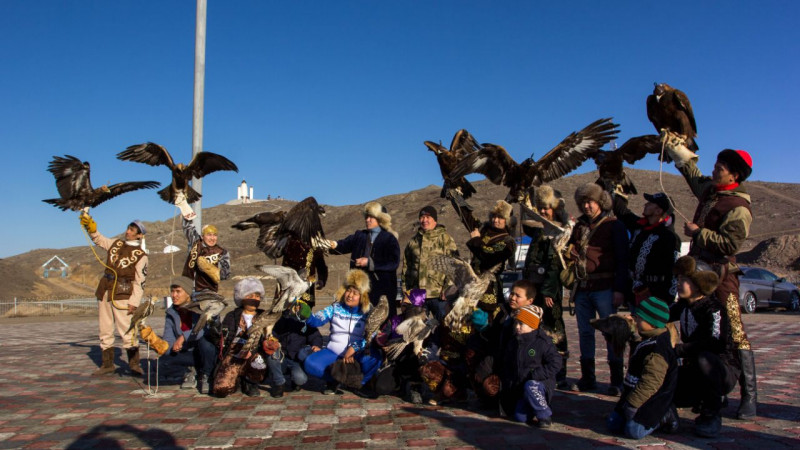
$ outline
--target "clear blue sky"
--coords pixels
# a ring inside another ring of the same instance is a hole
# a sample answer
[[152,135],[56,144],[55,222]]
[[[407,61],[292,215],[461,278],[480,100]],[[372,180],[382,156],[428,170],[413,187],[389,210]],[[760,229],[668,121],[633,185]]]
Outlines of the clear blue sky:
[[[725,147],[748,149],[754,157],[754,180],[798,182],[797,165],[791,156],[799,111],[800,1],[727,2],[363,1],[208,1],[204,149],[226,155],[240,166],[240,173],[216,173],[203,182],[204,206],[213,206],[232,199],[242,178],[255,187],[257,198],[270,194],[298,200],[310,195],[329,205],[353,204],[442,182],[434,158],[421,141],[440,140],[447,146],[456,130],[467,127],[479,141],[503,144],[516,159],[543,154],[567,135],[596,119],[612,115],[621,126],[620,141],[654,131],[645,114],[645,100],[655,81],[669,83],[689,94],[697,118],[701,171],[710,172],[715,153]],[[61,211],[40,201],[58,195],[47,165],[53,155],[71,154],[91,162],[94,185],[144,179],[168,182],[168,169],[115,160],[115,154],[130,145],[150,140],[166,146],[178,161],[188,162],[191,155],[195,9],[194,1],[4,1],[0,2],[0,148],[4,162],[0,186],[3,210],[1,258],[37,248],[85,244],[75,213]],[[131,219],[164,220],[175,212],[151,190],[120,196],[92,210],[103,233],[119,234]],[[636,167],[658,169],[657,159],[652,155]]]

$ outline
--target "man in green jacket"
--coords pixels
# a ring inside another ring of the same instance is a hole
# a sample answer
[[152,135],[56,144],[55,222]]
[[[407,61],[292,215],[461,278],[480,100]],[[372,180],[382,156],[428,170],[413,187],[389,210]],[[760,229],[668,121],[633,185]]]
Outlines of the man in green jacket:
[[447,232],[445,227],[437,223],[438,216],[436,209],[429,205],[421,209],[419,213],[419,228],[417,233],[409,242],[404,250],[401,277],[403,292],[408,292],[412,289],[426,289],[426,305],[440,322],[447,313],[447,304],[442,295],[449,283],[444,274],[433,270],[429,264],[432,257],[438,255],[459,256],[455,241]]
[[724,149],[718,154],[711,177],[704,176],[696,166],[697,155],[688,150],[680,137],[669,133],[665,136],[665,146],[693,193],[699,200],[692,222],[685,223],[684,234],[692,239],[689,255],[708,263],[719,275],[720,283],[714,294],[727,314],[735,343],[738,347],[742,373],[740,377],[741,399],[736,418],[742,419],[755,416],[757,396],[754,356],[742,322],[738,299],[740,270],[736,264],[735,256],[748,236],[753,217],[750,206],[751,198],[742,184],[752,173],[752,159],[748,152],[741,150]]

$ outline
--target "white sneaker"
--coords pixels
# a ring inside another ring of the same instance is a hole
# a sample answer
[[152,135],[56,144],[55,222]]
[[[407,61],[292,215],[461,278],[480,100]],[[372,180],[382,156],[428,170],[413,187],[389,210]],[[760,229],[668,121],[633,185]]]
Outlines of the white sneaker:
[[196,389],[196,372],[194,367],[191,367],[185,375],[181,384],[181,389]]

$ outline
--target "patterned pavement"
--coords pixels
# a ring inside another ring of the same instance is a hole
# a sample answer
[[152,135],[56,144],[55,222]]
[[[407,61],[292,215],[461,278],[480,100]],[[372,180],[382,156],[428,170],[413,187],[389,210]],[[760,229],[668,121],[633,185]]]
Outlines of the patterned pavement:
[[[154,394],[147,394],[147,384],[121,373],[99,378],[89,377],[101,358],[96,336],[96,319],[33,321],[3,320],[0,324],[0,448],[157,448],[161,449],[184,448],[368,448],[433,447],[450,449],[471,448],[577,448],[614,446],[632,448],[800,448],[800,399],[796,387],[800,379],[800,315],[795,313],[771,312],[745,316],[745,323],[756,352],[759,387],[759,417],[744,422],[733,418],[738,401],[738,388],[731,396],[730,406],[724,411],[723,432],[718,439],[702,439],[691,434],[692,412],[681,410],[682,428],[676,435],[656,434],[637,442],[605,433],[604,419],[617,399],[603,395],[559,392],[554,396],[554,426],[547,431],[507,421],[470,403],[458,406],[417,406],[390,396],[368,401],[351,394],[327,397],[312,391],[295,392],[276,400],[269,397],[264,386],[260,398],[247,398],[237,393],[226,399],[213,398],[161,383]],[[599,392],[605,392],[608,372],[603,353],[598,351]],[[577,355],[577,334],[574,318],[566,319],[572,354]],[[577,357],[569,360],[570,379],[579,373]],[[163,319],[150,318],[150,325],[159,330],[163,325]]]

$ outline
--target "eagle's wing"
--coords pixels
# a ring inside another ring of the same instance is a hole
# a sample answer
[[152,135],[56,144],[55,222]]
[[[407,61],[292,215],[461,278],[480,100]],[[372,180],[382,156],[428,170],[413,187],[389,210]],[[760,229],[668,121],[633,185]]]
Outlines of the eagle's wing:
[[240,221],[230,227],[240,230],[244,230],[252,228],[259,228],[264,226],[279,225],[283,220],[285,216],[285,211],[280,211],[276,212],[263,212],[244,220]]
[[57,189],[61,198],[66,199],[75,197],[78,192],[86,192],[92,190],[90,179],[90,168],[88,163],[84,163],[74,156],[66,155],[65,157],[55,156],[48,166],[48,170],[55,176]]
[[117,154],[117,159],[143,163],[153,166],[164,165],[168,167],[172,170],[175,166],[172,158],[168,151],[162,146],[148,141],[147,143],[134,145],[127,147],[127,149]]
[[217,171],[221,171],[225,170],[238,172],[238,168],[232,161],[221,155],[214,153],[202,151],[196,154],[187,167],[188,171],[196,178],[201,178],[206,175]]
[[528,169],[535,171],[534,184],[546,183],[560,178],[577,168],[604,145],[614,139],[619,131],[618,125],[611,122],[611,118],[597,120],[578,132],[574,132],[569,135]]
[[321,222],[321,217],[324,213],[324,209],[318,204],[314,197],[307,197],[289,210],[278,232],[281,233],[292,233],[300,239],[300,241],[309,246],[315,241],[325,239],[325,235]]
[[450,146],[450,153],[459,160],[473,153],[475,153],[481,150],[481,146],[473,136],[465,129],[460,129],[454,136]]
[[143,189],[153,189],[159,187],[161,183],[154,181],[143,181],[141,182],[128,182],[118,183],[108,187],[107,191],[102,188],[98,188],[94,190],[94,195],[89,205],[90,206],[94,207],[112,198],[127,192]]
[[623,158],[627,163],[632,164],[642,159],[648,154],[660,154],[661,150],[661,140],[659,135],[644,135],[628,139],[625,143],[616,150],[617,152],[621,153]]
[[445,255],[436,255],[431,258],[430,263],[430,267],[437,272],[444,273],[448,279],[452,280],[460,292],[468,284],[475,281],[477,277],[471,266],[467,262],[451,256]]
[[503,147],[498,145],[487,143],[483,143],[479,151],[470,154],[463,157],[449,175],[449,178],[453,179],[473,173],[479,173],[484,175],[494,184],[503,184],[505,180],[506,175],[512,172],[518,165]]
[[299,275],[296,270],[289,267],[274,265],[256,265],[255,267],[269,276],[274,277],[277,281],[280,289],[280,293],[278,298],[274,300],[270,310],[272,312],[282,312],[285,308],[288,302],[297,297],[308,289],[309,283],[303,280]]
[[263,336],[269,336],[271,333],[274,325],[282,315],[282,313],[271,313],[265,310],[254,318],[251,326],[248,330],[248,338],[238,355],[244,355],[257,349],[258,344]]
[[687,95],[682,91],[677,89],[673,89],[673,95],[672,99],[676,107],[680,110],[684,112],[688,120],[688,124],[691,128],[691,133],[689,133],[689,129],[685,130],[687,135],[690,137],[696,136],[697,129],[692,107]]

